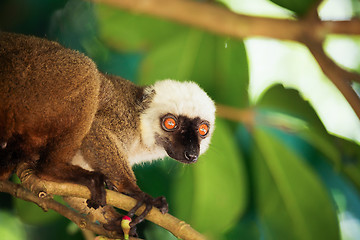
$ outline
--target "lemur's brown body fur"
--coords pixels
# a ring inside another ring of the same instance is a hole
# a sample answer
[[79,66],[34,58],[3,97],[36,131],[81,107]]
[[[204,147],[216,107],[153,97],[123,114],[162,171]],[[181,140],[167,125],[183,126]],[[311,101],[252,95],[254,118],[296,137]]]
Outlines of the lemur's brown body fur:
[[[5,33],[0,33],[0,180],[8,179],[19,162],[26,161],[32,164],[37,175],[43,179],[57,181],[71,181],[88,186],[92,193],[92,197],[88,205],[96,208],[105,204],[104,187],[104,180],[110,180],[112,187],[140,199],[142,193],[136,184],[136,180],[130,166],[116,150],[115,142],[109,139],[107,131],[115,131],[121,134],[120,139],[131,141],[136,133],[134,129],[139,123],[138,115],[146,103],[145,89],[120,78],[101,74],[91,60],[82,54],[72,50],[66,49],[57,43],[42,39],[15,34]],[[87,171],[82,168],[71,164],[72,158],[80,150],[82,155],[86,156],[94,171]],[[125,118],[118,115],[125,113],[116,109],[127,109]],[[116,89],[122,89],[121,94],[117,94]]]

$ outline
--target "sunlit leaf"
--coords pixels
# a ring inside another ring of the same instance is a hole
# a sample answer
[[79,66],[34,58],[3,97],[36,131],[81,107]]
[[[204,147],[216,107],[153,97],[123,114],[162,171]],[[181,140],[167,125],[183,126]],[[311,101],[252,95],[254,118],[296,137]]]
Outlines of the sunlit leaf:
[[248,198],[247,189],[247,176],[244,170],[243,160],[232,138],[232,134],[223,120],[217,120],[217,126],[212,141],[212,145],[206,154],[200,158],[198,162],[193,166],[188,166],[187,173],[180,177],[174,189],[174,193],[176,197],[176,213],[183,219],[190,222],[195,229],[210,236],[220,236],[235,224],[237,219],[244,213]]
[[330,196],[314,171],[307,165],[303,159],[282,142],[269,132],[263,129],[257,128],[254,132],[254,136],[256,144],[256,149],[254,149],[254,172],[257,190],[256,201],[258,210],[266,239],[302,239],[306,240],[315,239],[339,239],[339,229],[334,207],[331,200]]

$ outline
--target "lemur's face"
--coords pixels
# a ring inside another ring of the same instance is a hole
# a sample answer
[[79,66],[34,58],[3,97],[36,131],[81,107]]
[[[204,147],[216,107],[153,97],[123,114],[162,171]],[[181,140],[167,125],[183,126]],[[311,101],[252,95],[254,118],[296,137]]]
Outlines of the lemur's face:
[[148,107],[141,115],[141,133],[143,143],[151,149],[156,146],[162,148],[163,153],[183,163],[193,163],[197,161],[198,157],[208,149],[211,137],[215,127],[215,104],[211,99],[196,83],[190,82],[179,82],[171,80],[164,80],[156,83],[146,91],[154,93]]
[[168,113],[160,118],[159,124],[164,133],[156,135],[156,140],[157,144],[161,145],[165,150],[170,157],[183,163],[192,163],[196,162],[200,154],[200,149],[201,143],[205,138],[209,137],[210,123],[206,120],[202,119],[198,117],[194,118],[190,118],[182,115],[178,116]]

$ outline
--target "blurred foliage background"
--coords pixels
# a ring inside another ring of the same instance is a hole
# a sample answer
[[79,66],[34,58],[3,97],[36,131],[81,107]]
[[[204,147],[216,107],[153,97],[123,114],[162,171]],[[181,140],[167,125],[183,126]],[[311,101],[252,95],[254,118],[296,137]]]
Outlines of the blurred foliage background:
[[[336,239],[351,240],[360,239],[360,126],[359,121],[343,98],[326,78],[305,47],[295,42],[283,42],[271,39],[250,38],[244,41],[216,35],[197,29],[152,17],[127,12],[104,5],[77,0],[1,0],[0,5],[0,30],[36,35],[58,41],[68,47],[82,51],[97,63],[101,71],[122,76],[139,84],[150,84],[159,79],[193,80],[199,83],[217,103],[244,110],[244,114],[255,116],[250,125],[219,118],[210,149],[195,165],[185,166],[170,159],[156,162],[150,165],[136,166],[135,171],[141,188],[154,196],[165,195],[170,205],[170,213],[187,222],[211,239],[223,240],[248,239],[280,240],[284,239],[301,240]],[[54,212],[45,213],[35,205],[0,193],[0,238],[9,240],[36,239],[84,239],[76,225]],[[292,18],[305,15],[315,1],[271,0],[221,0],[212,2],[237,12],[252,15],[282,18]],[[360,37],[329,36],[326,42],[326,51],[333,59],[346,68],[360,72]],[[322,19],[348,19],[360,16],[360,2],[356,0],[327,0],[320,5],[319,14]],[[149,240],[161,239],[166,240],[176,239],[171,234],[147,221],[139,227],[140,236]]]

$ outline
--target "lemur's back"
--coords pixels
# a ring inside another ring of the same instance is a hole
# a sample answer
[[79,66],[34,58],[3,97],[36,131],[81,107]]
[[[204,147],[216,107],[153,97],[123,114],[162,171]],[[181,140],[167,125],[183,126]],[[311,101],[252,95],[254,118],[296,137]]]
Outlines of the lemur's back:
[[[95,64],[89,58],[78,52],[63,47],[57,43],[34,37],[10,33],[0,33],[0,164],[0,179],[7,179],[18,162],[24,161],[39,162],[38,171],[50,180],[61,179],[68,179],[67,174],[63,174],[68,166],[63,166],[62,176],[58,176],[46,168],[54,169],[59,164],[67,164],[80,146],[83,138],[89,130],[98,106],[98,98],[100,86],[100,77]],[[68,175],[74,175],[70,170]]]

